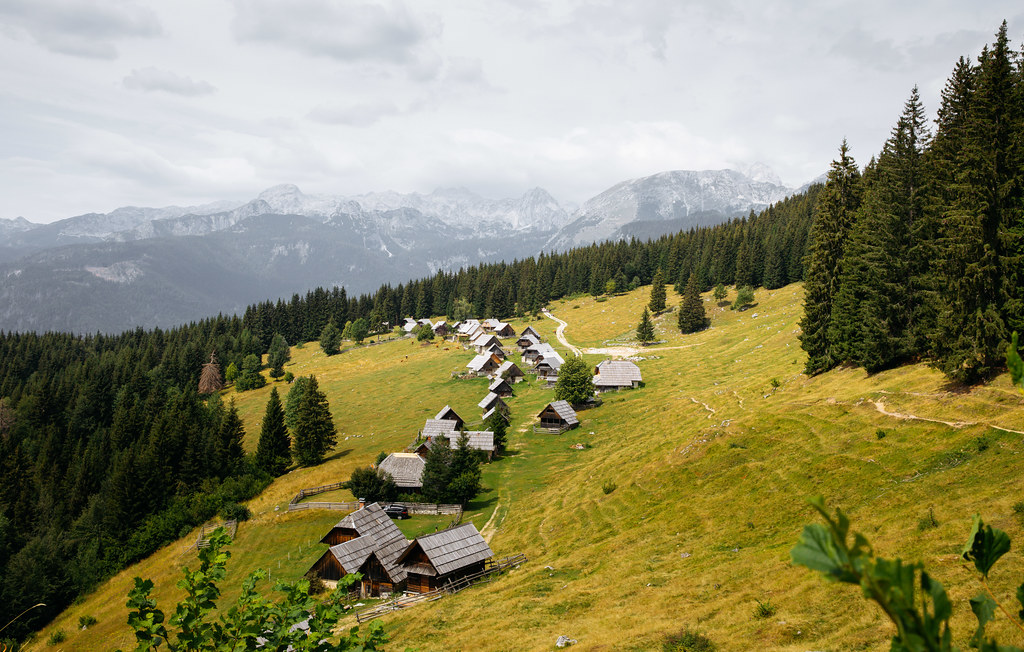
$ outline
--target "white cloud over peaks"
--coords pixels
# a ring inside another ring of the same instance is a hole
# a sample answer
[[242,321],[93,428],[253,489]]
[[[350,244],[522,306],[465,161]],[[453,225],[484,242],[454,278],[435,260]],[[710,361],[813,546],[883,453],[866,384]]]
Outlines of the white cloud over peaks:
[[3,0],[0,4],[0,22],[24,31],[39,45],[53,52],[89,58],[114,59],[119,55],[114,41],[128,37],[152,37],[162,34],[161,24],[152,9],[128,2],[114,4],[95,0]]
[[362,2],[342,2],[334,0],[295,0],[287,2],[276,0],[235,0],[234,34],[240,42],[269,43],[311,55],[327,57],[346,62],[369,61],[418,67],[422,60],[434,58],[430,45],[441,34],[440,22],[413,14],[401,1],[383,4]]
[[123,81],[124,86],[129,89],[149,92],[160,91],[190,97],[211,94],[217,89],[209,83],[201,80],[197,81],[185,76],[181,76],[172,72],[150,67],[140,69],[134,69]]

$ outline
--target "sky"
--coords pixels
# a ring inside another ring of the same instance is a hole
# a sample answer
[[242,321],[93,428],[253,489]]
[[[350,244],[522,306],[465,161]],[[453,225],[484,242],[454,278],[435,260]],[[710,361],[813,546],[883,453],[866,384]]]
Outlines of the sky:
[[463,187],[489,198],[517,197],[539,185],[560,201],[575,205],[626,179],[677,169],[742,169],[754,163],[765,163],[789,186],[800,186],[826,170],[844,136],[861,165],[880,149],[914,84],[933,117],[944,82],[959,56],[976,57],[1006,18],[1015,50],[1024,38],[1024,5],[1019,0],[949,1],[671,1],[543,2],[532,0],[365,1],[301,0],[3,0],[0,4],[0,216],[42,222],[124,206],[196,205],[219,200],[247,201],[274,184],[294,183],[307,193],[350,195],[387,190],[428,193],[439,187]]

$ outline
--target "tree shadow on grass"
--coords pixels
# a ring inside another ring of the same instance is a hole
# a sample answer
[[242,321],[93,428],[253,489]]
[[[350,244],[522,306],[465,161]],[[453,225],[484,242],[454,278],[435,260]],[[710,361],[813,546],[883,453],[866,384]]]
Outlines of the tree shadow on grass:
[[324,458],[322,463],[338,459],[347,455],[354,450],[350,448],[347,449],[336,451],[332,454]]
[[464,511],[468,512],[471,511],[483,511],[498,502],[498,495],[492,495],[491,497],[484,499],[477,498],[469,501],[466,505]]

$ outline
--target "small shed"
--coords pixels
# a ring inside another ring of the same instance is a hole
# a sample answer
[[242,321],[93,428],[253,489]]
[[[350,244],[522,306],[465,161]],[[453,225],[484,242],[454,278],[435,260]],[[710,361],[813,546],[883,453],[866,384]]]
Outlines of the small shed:
[[496,377],[495,379],[488,388],[489,392],[494,393],[503,398],[513,396],[514,392],[510,383],[506,380],[500,377]]
[[433,331],[435,335],[440,337],[444,337],[448,335],[451,329],[445,320],[440,320],[433,325]]
[[486,332],[494,332],[495,330],[500,324],[499,320],[493,318],[489,318],[482,321],[481,325]]
[[542,339],[539,333],[531,326],[527,326],[519,333],[520,337],[528,335],[532,335],[538,342]]
[[487,376],[493,374],[501,365],[502,361],[492,354],[487,353],[478,355],[471,360],[466,366],[478,376]]
[[497,357],[501,360],[503,360],[507,357],[505,352],[499,344],[495,343],[488,347],[486,353],[489,353]]
[[434,419],[439,420],[448,420],[453,421],[457,424],[453,427],[460,430],[464,425],[464,421],[448,404],[437,413]]
[[560,433],[575,428],[579,426],[579,421],[575,411],[565,400],[560,400],[549,403],[538,415],[539,422],[534,428],[535,431],[541,431],[553,433]]
[[427,419],[423,428],[420,432],[420,435],[425,438],[434,437],[459,430],[463,425],[460,420],[459,422],[447,419]]
[[309,568],[325,581],[337,581],[343,576],[357,572],[362,573],[361,593],[365,596],[372,596],[399,591],[405,587],[406,569],[396,561],[411,544],[376,502],[353,512],[340,521],[331,532],[339,531],[354,535],[331,547]]
[[501,338],[511,337],[515,335],[515,331],[513,327],[507,323],[501,322],[496,324],[492,332],[497,336]]
[[501,411],[497,407],[493,407],[482,415],[482,420],[486,423],[488,419],[492,417],[495,413],[500,414],[504,418],[507,423],[510,423],[510,417],[509,413]]
[[557,378],[562,363],[559,358],[552,356],[540,359],[534,369],[538,379],[544,379],[550,382]]
[[509,409],[506,403],[494,392],[489,392],[487,396],[478,403],[478,405],[485,413],[495,408],[505,413],[508,413]]
[[523,372],[517,365],[510,361],[503,362],[495,373],[495,376],[506,380],[513,384],[524,380],[525,376]]
[[532,346],[540,343],[541,341],[538,337],[530,333],[526,333],[518,338],[515,345],[520,349],[521,352]]
[[471,345],[475,347],[479,353],[484,353],[493,345],[498,345],[500,348],[500,340],[492,334],[486,333],[479,336],[475,339],[471,341]]
[[410,317],[405,318],[402,326],[402,330],[406,333],[411,333],[412,330],[418,326],[418,322],[414,319]]
[[484,570],[486,560],[493,557],[493,553],[472,522],[457,527],[420,537],[407,546],[396,561],[402,566],[408,577],[407,591],[425,593],[442,587],[447,583],[477,572]]
[[596,366],[593,381],[596,391],[601,392],[622,389],[638,388],[642,382],[642,376],[639,368],[634,362],[623,360],[604,360]]
[[390,474],[399,488],[409,491],[417,491],[422,489],[422,476],[425,465],[424,459],[418,453],[390,453],[377,467],[383,472]]
[[458,446],[458,440],[463,432],[467,435],[469,448],[484,453],[488,460],[492,459],[495,448],[493,431],[485,430],[486,431],[461,431],[447,432],[424,440],[415,445],[414,454],[424,459],[433,447],[439,445],[445,445],[455,450]]

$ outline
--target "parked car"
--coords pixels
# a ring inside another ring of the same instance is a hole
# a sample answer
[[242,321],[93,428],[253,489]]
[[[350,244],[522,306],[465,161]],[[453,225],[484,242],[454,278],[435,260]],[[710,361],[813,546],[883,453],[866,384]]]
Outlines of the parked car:
[[407,506],[400,504],[389,504],[384,509],[385,513],[392,519],[405,519],[410,518],[410,515]]

